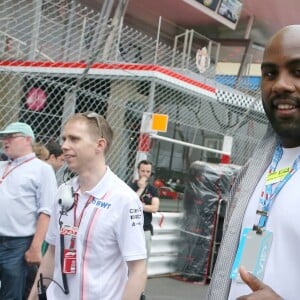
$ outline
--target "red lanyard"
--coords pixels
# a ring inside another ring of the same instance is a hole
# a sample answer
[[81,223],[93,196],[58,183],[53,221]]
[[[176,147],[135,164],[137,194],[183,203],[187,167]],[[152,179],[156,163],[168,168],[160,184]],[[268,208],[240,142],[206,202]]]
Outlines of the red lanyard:
[[20,166],[34,159],[36,157],[32,157],[18,164],[12,168],[10,170],[9,168],[12,162],[9,162],[6,167],[4,171],[0,180],[0,185],[6,177],[14,170]]
[[77,221],[76,214],[78,202],[78,193],[75,193],[74,198],[74,226],[78,228],[79,228],[83,215],[85,210],[92,201],[93,201],[94,198],[91,194],[88,198],[79,216],[78,220]]
[[[74,213],[73,217],[74,221],[74,227],[77,227],[77,231],[79,227],[85,210],[88,206],[93,200],[94,198],[92,195],[88,197],[88,198],[79,216],[78,220],[77,221],[76,214],[78,203],[78,194],[77,192],[79,189],[75,192],[74,199]],[[76,237],[72,237],[70,243],[70,250],[71,250],[75,248],[75,245]]]

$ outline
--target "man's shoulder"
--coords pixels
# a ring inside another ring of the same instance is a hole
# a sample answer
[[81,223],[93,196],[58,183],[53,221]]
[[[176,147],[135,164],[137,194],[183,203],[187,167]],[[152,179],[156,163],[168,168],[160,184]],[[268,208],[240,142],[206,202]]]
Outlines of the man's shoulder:
[[156,190],[156,187],[151,184],[148,184],[148,189],[152,190]]
[[152,194],[152,195],[156,197],[157,195],[158,197],[158,189],[153,185],[149,184],[148,187],[148,192]]
[[38,180],[39,182],[47,185],[48,186],[56,187],[57,189],[57,182],[54,170],[53,169],[49,164],[37,158],[28,162],[28,164],[26,168],[26,172],[31,175],[35,178],[39,178]]
[[50,172],[55,174],[52,166],[46,162],[42,160],[38,159],[40,158],[36,158],[31,161],[32,166],[33,166],[38,169],[42,169]]
[[110,170],[109,179],[110,183],[109,185],[114,193],[116,194],[120,193],[124,195],[126,194],[127,196],[132,195],[134,195],[135,197],[136,194],[129,185],[114,173],[111,171]]

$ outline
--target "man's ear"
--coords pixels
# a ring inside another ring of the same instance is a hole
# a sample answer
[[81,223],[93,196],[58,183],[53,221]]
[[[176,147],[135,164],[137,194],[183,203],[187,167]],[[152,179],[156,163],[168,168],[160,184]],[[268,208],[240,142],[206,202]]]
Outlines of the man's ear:
[[47,160],[49,160],[53,158],[56,158],[54,154],[49,154],[49,156]]
[[105,139],[104,138],[100,138],[99,140],[98,138],[97,144],[97,148],[99,151],[100,152],[105,152],[106,146],[107,148],[107,143]]

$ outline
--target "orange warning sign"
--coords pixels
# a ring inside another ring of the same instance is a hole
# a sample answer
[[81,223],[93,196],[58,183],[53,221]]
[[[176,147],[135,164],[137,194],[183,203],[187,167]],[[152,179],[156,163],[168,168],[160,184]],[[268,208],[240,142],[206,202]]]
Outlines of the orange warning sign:
[[161,132],[165,132],[167,131],[168,119],[168,115],[164,114],[158,114],[154,113],[153,115],[152,113],[152,117],[151,130]]

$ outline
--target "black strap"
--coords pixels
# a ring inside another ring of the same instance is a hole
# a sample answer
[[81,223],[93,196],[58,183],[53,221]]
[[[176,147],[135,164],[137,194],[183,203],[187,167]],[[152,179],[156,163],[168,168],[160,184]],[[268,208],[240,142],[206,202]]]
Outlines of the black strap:
[[61,257],[61,269],[62,277],[64,292],[65,294],[69,294],[69,290],[68,283],[66,275],[63,271],[64,255],[64,248],[65,250],[64,241],[64,235],[62,234],[60,234],[60,241],[61,247],[60,251]]

